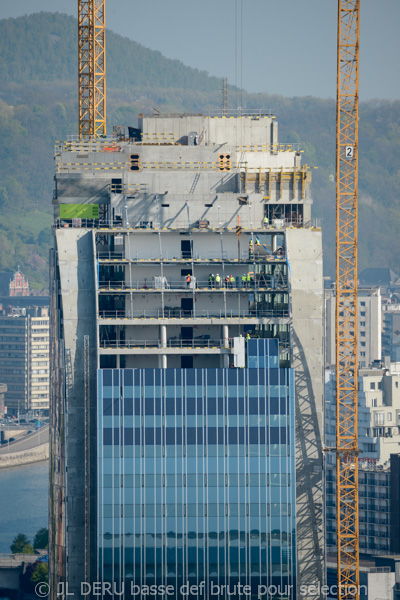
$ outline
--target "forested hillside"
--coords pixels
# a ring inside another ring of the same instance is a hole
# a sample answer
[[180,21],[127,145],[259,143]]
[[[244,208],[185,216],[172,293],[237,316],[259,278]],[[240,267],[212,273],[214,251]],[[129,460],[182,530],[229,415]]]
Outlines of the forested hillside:
[[[77,24],[74,18],[58,14],[40,13],[28,17],[0,20],[0,270],[14,269],[19,263],[37,289],[46,288],[48,251],[51,241],[51,203],[53,184],[53,142],[77,132]],[[369,266],[387,266],[399,272],[400,248],[397,239],[400,223],[399,197],[400,193],[400,102],[374,101],[360,104],[360,269]],[[114,124],[135,124],[137,113],[148,110],[197,112],[220,106],[220,80],[171,60],[130,40],[107,32],[108,129]],[[335,101],[309,97],[288,99],[283,97],[240,93],[230,86],[229,105],[233,108],[239,104],[247,108],[272,108],[278,117],[280,141],[299,141],[304,149],[303,161],[318,168],[313,173],[314,215],[322,218],[324,236],[325,271],[332,276],[334,268],[335,168]]]

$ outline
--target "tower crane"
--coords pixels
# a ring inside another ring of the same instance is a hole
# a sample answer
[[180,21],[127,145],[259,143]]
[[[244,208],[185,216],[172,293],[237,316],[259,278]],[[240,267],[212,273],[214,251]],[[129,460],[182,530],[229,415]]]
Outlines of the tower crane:
[[105,0],[78,0],[78,58],[79,96],[79,137],[85,139],[106,135],[106,90],[105,67],[106,63],[105,56]]
[[358,144],[359,57],[359,16],[360,0],[338,0],[337,112],[336,139],[336,483],[337,517],[338,585],[338,600],[349,600],[359,597],[359,537],[358,504],[358,471],[357,344],[357,278]]

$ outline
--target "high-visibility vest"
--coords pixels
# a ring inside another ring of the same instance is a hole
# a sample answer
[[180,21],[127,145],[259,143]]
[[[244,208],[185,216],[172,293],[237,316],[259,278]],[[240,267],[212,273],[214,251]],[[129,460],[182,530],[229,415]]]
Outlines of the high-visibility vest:
[[215,278],[215,281],[219,283],[221,280],[220,276],[219,275],[218,273]]
[[186,277],[186,282],[189,283],[190,283],[191,279],[191,277],[189,273]]
[[268,224],[268,218],[265,216],[263,220],[264,224]]
[[234,284],[235,280],[234,276],[230,276],[229,280],[232,284],[233,282]]
[[246,274],[243,274],[241,277],[241,281],[244,282],[245,282],[247,277]]
[[246,279],[248,282],[251,281],[251,275],[249,272],[246,277]]

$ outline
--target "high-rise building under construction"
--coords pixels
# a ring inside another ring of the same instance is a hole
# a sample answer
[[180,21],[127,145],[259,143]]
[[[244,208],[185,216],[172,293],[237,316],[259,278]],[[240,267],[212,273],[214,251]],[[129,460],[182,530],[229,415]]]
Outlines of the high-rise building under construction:
[[[246,597],[273,597],[285,588],[292,599],[301,585],[303,598],[317,597],[317,584],[323,581],[322,450],[323,347],[323,292],[321,231],[311,217],[310,173],[297,146],[278,144],[278,125],[272,113],[255,112],[227,115],[139,115],[137,128],[115,128],[113,138],[62,142],[56,148],[55,245],[52,262],[52,432],[50,566],[52,590],[65,581],[70,593],[81,594],[81,583],[107,582],[137,598],[146,585],[171,586],[175,597],[210,597],[210,586],[223,586],[220,598],[239,585]],[[194,588],[187,595],[182,587],[188,583]]]

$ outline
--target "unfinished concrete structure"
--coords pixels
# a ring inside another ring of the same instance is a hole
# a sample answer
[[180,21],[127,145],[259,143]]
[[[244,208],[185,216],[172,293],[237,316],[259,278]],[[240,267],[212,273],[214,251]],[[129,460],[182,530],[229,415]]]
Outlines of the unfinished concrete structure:
[[245,337],[278,338],[281,367],[294,367],[296,391],[296,492],[297,585],[314,585],[323,580],[322,452],[323,402],[323,294],[321,230],[311,218],[310,170],[301,165],[300,148],[278,143],[278,126],[274,116],[260,112],[223,117],[196,115],[140,115],[137,128],[117,129],[115,137],[90,141],[66,141],[56,148],[55,233],[52,300],[53,330],[53,445],[50,571],[54,591],[58,581],[68,581],[69,591],[79,595],[80,581],[98,580],[97,499],[97,369],[176,369],[239,368],[247,366]]

